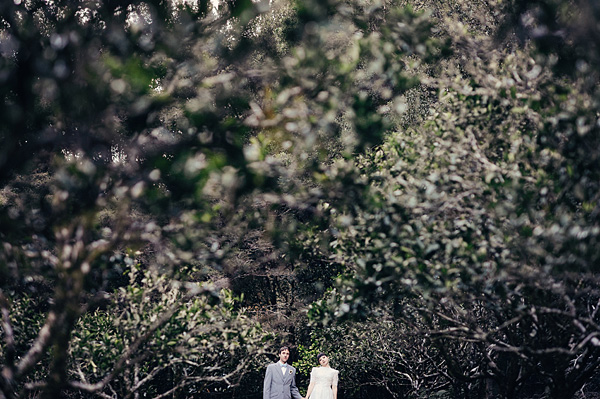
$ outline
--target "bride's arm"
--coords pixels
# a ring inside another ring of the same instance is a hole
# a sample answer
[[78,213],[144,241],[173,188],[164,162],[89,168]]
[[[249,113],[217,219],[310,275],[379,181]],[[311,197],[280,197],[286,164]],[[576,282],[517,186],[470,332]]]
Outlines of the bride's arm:
[[310,382],[309,386],[307,390],[307,395],[306,393],[305,399],[309,399],[312,391],[314,387],[315,383],[314,378],[314,374],[315,370],[314,367],[311,371],[310,378]]
[[338,386],[339,372],[338,370],[334,370],[334,375],[332,383],[332,385],[333,399],[337,399]]
[[311,381],[307,390],[307,395],[306,393],[305,399],[309,399],[312,391],[314,387],[314,381],[311,380]]

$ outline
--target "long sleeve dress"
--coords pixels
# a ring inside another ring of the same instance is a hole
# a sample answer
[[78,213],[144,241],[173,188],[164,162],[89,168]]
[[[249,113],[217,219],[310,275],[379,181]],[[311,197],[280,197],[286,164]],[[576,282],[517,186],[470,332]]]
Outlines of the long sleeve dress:
[[333,392],[332,387],[337,387],[338,383],[338,379],[339,371],[328,367],[314,367],[311,372],[311,383],[315,383],[309,399],[333,399]]

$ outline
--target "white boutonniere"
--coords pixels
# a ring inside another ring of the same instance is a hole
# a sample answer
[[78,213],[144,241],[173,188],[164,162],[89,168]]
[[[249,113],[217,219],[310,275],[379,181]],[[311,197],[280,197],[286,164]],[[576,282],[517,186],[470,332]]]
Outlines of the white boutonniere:
[[291,368],[289,371],[289,374],[293,374],[293,370]]

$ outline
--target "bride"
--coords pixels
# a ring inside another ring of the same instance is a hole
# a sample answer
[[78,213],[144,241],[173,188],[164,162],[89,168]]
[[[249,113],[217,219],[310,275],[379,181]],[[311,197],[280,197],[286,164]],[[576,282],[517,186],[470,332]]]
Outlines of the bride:
[[337,399],[338,370],[332,369],[329,364],[329,358],[323,353],[318,353],[317,358],[320,367],[314,367],[311,372],[310,383],[307,392],[306,399]]

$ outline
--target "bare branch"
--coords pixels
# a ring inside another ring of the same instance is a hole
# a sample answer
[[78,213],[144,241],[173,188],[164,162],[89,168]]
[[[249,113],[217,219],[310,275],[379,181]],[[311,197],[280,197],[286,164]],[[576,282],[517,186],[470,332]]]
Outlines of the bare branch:
[[48,384],[44,381],[36,381],[34,382],[26,383],[24,387],[25,390],[28,391],[38,391],[44,389],[47,385]]
[[0,306],[2,314],[1,326],[4,333],[4,338],[6,345],[5,361],[7,365],[11,370],[14,368],[15,350],[14,332],[12,326],[10,319],[10,305],[8,300],[2,291],[0,291]]
[[151,380],[160,372],[180,362],[173,360],[168,363],[162,366],[158,367],[156,367],[151,371],[142,379],[138,381],[134,381],[134,386],[133,384],[132,391],[134,392],[138,391],[142,386]]
[[200,382],[225,382],[229,384],[228,379],[238,373],[243,369],[245,364],[244,362],[239,362],[236,369],[224,376],[216,377],[209,376],[199,377],[191,377],[182,381],[170,390],[159,395],[154,397],[153,399],[161,399],[165,398],[169,396],[178,390],[183,388],[189,385]]
[[54,331],[64,317],[61,314],[60,318],[55,311],[50,311],[44,325],[38,334],[38,336],[29,350],[16,367],[16,373],[15,377],[20,377],[27,373],[39,360],[48,347],[50,346]]
[[[147,357],[145,355],[137,357],[133,357],[143,343],[145,343],[157,330],[170,320],[175,313],[180,309],[180,303],[184,303],[199,293],[198,288],[190,291],[168,309],[141,335],[129,346],[116,362],[109,374],[104,377],[101,381],[94,383],[87,383],[84,381],[72,381],[68,384],[73,388],[92,393],[97,393],[101,391],[127,366],[137,364]],[[161,368],[154,369],[149,376],[139,381],[133,388],[132,392],[136,391],[158,373],[165,368],[177,363],[177,361],[173,361]],[[225,377],[218,377],[219,381]]]
[[115,397],[104,393],[97,389],[96,388],[96,384],[90,384],[77,381],[70,381],[68,384],[71,388],[88,392],[93,393],[103,398],[108,399],[112,399]]

